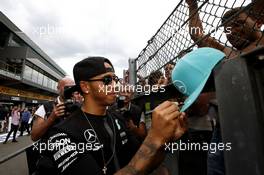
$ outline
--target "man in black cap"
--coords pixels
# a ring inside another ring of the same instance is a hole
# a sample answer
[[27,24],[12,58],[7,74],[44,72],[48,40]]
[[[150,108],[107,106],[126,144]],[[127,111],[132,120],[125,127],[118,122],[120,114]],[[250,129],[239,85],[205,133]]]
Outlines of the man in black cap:
[[44,155],[46,163],[43,169],[39,168],[40,174],[89,174],[93,175],[104,174],[144,174],[149,171],[154,167],[162,160],[164,153],[163,148],[165,143],[179,138],[185,132],[186,128],[185,115],[179,112],[179,108],[175,103],[167,101],[163,103],[154,110],[153,115],[152,127],[143,143],[139,148],[134,138],[126,132],[122,123],[107,111],[107,107],[113,104],[117,98],[113,88],[118,79],[114,73],[114,69],[111,63],[108,59],[101,57],[89,57],[77,63],[74,67],[73,72],[76,86],[85,98],[82,107],[61,123],[55,126],[49,133],[49,137],[47,141],[49,148]]

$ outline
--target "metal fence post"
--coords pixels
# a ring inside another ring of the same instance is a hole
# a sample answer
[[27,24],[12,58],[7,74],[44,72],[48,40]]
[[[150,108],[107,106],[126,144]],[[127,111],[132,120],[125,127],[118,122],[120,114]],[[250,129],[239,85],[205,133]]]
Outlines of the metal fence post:
[[134,85],[136,85],[136,79],[137,81],[136,72],[136,67],[137,69],[136,61],[135,59],[129,58],[128,63],[129,61],[129,84]]

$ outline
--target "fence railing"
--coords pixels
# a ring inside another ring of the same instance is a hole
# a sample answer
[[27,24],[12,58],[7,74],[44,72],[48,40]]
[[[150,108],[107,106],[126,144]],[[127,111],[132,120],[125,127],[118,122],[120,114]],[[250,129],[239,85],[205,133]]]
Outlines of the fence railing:
[[[149,81],[156,81],[147,83],[152,84],[156,84],[161,75],[165,72],[164,67],[169,63],[174,63],[186,53],[198,47],[214,47],[225,52],[228,58],[237,56],[241,53],[249,50],[248,45],[252,45],[253,48],[263,43],[263,32],[261,32],[261,28],[257,28],[257,16],[252,14],[251,0],[198,0],[181,0],[176,7],[155,34],[147,43],[146,47],[142,50],[136,59],[137,67],[135,74],[138,78],[137,83],[142,79],[147,80],[151,73],[159,71],[162,73],[155,74],[153,78]],[[260,35],[254,42],[249,38],[253,37],[252,33]],[[258,18],[264,17],[259,14]]]

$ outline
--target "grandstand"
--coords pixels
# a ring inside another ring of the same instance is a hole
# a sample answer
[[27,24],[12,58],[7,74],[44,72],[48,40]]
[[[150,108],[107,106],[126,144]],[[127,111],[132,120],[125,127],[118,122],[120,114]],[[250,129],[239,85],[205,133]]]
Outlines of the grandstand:
[[57,86],[58,80],[65,76],[66,74],[63,69],[59,66],[44,52],[22,31],[0,11],[0,83],[0,103],[5,104],[9,104],[36,105],[45,101],[52,100],[57,94]]

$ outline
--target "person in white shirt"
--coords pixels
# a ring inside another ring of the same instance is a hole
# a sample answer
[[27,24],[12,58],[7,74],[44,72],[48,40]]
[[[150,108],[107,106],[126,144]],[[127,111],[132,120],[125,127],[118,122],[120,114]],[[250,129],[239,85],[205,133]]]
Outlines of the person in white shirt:
[[8,140],[12,132],[13,132],[13,138],[12,142],[17,142],[16,138],[16,134],[19,126],[20,114],[20,108],[19,108],[16,106],[14,106],[11,113],[12,120],[11,123],[11,129],[6,138],[4,142],[3,141],[4,145]]
[[55,124],[56,120],[60,118],[65,115],[65,107],[63,101],[63,99],[64,87],[68,86],[72,86],[75,85],[74,81],[72,78],[68,77],[64,77],[63,79],[59,80],[57,88],[59,95],[56,99],[57,100],[52,101],[40,106],[36,111],[34,115],[36,118],[33,123],[31,135],[31,140],[35,141],[39,140],[45,134],[49,128]]

